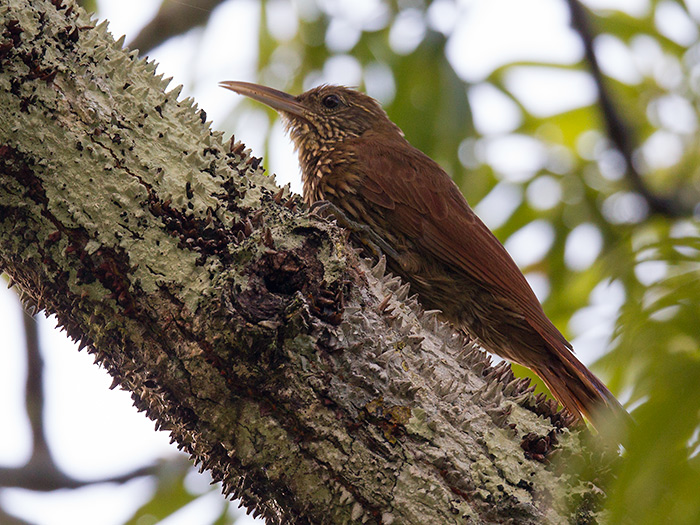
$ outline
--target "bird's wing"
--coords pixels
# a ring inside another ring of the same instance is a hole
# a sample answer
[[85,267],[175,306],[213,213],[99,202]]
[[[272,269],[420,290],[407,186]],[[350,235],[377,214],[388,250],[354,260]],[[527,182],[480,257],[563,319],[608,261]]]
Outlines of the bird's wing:
[[368,132],[363,137],[361,147],[354,148],[359,164],[370,169],[372,174],[364,179],[359,190],[361,196],[373,204],[384,208],[391,224],[436,258],[459,269],[494,295],[502,306],[519,315],[553,346],[571,348],[570,344],[545,315],[539,302],[522,273],[504,247],[471,209],[457,186],[437,163],[418,150],[408,145],[399,149],[381,135]]

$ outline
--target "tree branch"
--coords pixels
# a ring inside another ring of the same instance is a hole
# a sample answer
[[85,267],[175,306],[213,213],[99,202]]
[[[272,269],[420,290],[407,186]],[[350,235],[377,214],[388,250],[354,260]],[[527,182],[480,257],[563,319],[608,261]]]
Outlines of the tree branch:
[[161,465],[148,465],[117,476],[91,480],[82,480],[66,475],[53,465],[41,465],[34,463],[18,468],[0,468],[0,487],[22,488],[28,490],[46,492],[64,489],[75,489],[105,483],[111,483],[122,484],[140,477],[158,475]]
[[600,108],[609,139],[622,156],[626,165],[626,176],[633,189],[643,197],[652,213],[670,217],[679,217],[692,215],[694,211],[678,199],[656,195],[648,188],[643,178],[636,168],[633,161],[633,154],[636,146],[632,129],[618,110],[599,66],[593,45],[594,33],[588,16],[584,8],[578,0],[567,0],[571,14],[572,26],[579,35],[583,43],[585,56],[597,88]]
[[27,375],[25,389],[25,406],[30,425],[32,436],[32,451],[28,466],[35,466],[48,470],[58,470],[53,460],[46,437],[44,422],[44,392],[43,388],[44,370],[44,365],[40,350],[37,326],[35,318],[25,311],[23,317],[23,323],[26,345]]
[[53,459],[46,437],[44,421],[44,392],[43,376],[44,365],[41,353],[36,318],[24,311],[23,322],[26,343],[27,373],[25,392],[25,404],[32,434],[33,446],[31,456],[26,465],[18,468],[0,468],[0,487],[22,488],[35,491],[52,491],[62,489],[74,489],[101,483],[113,483],[122,484],[139,477],[155,475],[165,466],[172,472],[172,465],[184,466],[181,458],[164,461],[157,465],[145,466],[118,476],[92,480],[80,480],[67,475],[59,468]]
[[[385,274],[383,261],[372,267],[358,257],[335,225],[295,210],[295,197],[277,187],[238,142],[227,148],[190,101],[180,101],[153,72],[156,66],[136,58],[72,4],[54,0],[6,0],[0,15],[0,217],[0,265],[24,292],[23,301],[55,314],[69,335],[89,350],[142,409],[230,493],[273,523],[473,523],[563,523],[574,517],[596,521],[609,462],[582,446],[585,429],[567,429],[552,403],[533,397],[527,380],[515,379],[507,364],[492,369],[482,352],[408,298],[408,286]],[[588,461],[591,480],[546,466],[556,455],[565,463]]]
[[169,0],[164,0],[155,16],[128,45],[133,49],[139,49],[142,53],[146,53],[163,43],[168,39],[181,34],[206,23],[215,8],[225,0],[189,0],[185,2]]
[[3,523],[5,525],[32,525],[31,523],[22,519],[16,517],[7,513],[0,507],[0,523]]

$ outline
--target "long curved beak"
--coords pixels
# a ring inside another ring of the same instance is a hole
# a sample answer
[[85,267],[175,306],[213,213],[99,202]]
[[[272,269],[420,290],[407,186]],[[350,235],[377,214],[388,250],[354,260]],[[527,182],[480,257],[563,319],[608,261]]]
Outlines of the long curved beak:
[[306,109],[303,105],[299,103],[295,97],[284,92],[265,86],[252,83],[236,81],[223,81],[219,83],[220,86],[263,103],[277,111],[289,113],[301,117],[305,117]]

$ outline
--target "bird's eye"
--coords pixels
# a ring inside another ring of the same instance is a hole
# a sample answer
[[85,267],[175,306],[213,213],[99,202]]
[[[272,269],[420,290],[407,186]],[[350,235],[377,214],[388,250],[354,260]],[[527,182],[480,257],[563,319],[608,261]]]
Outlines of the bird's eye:
[[331,94],[326,96],[322,99],[322,103],[326,108],[331,109],[338,107],[341,103],[339,96],[334,94]]

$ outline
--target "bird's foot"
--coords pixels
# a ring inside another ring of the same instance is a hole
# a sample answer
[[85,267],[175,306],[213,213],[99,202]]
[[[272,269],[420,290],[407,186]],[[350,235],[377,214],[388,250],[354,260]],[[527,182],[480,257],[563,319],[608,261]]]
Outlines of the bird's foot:
[[329,201],[325,200],[313,202],[309,208],[309,213],[318,215],[324,217],[331,215],[335,218],[339,226],[355,234],[357,239],[372,252],[375,257],[380,258],[383,254],[397,261],[400,260],[399,254],[381,237],[367,225],[360,223],[349,218],[345,212]]

